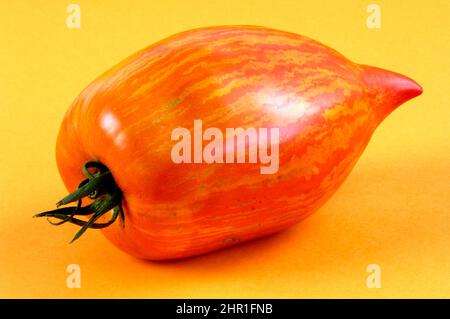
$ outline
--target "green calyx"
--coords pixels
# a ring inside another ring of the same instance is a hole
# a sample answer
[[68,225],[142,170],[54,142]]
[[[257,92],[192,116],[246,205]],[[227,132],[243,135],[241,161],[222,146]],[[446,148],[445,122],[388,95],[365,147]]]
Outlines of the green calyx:
[[[71,241],[71,243],[78,239],[88,228],[101,229],[109,226],[115,222],[119,215],[123,227],[124,225],[124,214],[122,206],[122,193],[108,168],[100,162],[95,161],[91,161],[84,164],[82,168],[83,173],[87,178],[80,183],[77,190],[65,197],[56,204],[58,209],[44,212],[34,215],[34,217],[46,217],[51,224],[56,225],[60,225],[68,222],[77,225],[81,227]],[[96,221],[112,209],[113,211],[110,220],[104,223],[97,223]],[[81,206],[84,197],[94,200],[91,204],[85,206]],[[77,206],[59,208],[59,207],[73,202],[77,202]],[[89,220],[80,220],[74,216],[89,216]],[[51,218],[57,219],[58,221],[52,221]]]

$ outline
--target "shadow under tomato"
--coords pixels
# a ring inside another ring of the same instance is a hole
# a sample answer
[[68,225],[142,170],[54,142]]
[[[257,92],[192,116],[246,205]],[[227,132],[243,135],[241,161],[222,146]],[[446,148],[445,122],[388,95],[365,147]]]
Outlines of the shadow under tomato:
[[305,228],[309,227],[307,223],[300,223],[282,231],[256,239],[244,242],[200,255],[178,259],[159,261],[150,261],[137,259],[138,263],[149,266],[154,270],[161,271],[165,273],[174,271],[178,273],[181,272],[194,276],[202,276],[213,275],[218,272],[222,276],[228,274],[234,273],[238,270],[241,274],[253,271],[255,267],[262,267],[265,263],[266,267],[270,267],[271,262],[285,256],[285,250],[282,246],[291,245],[295,242],[302,241],[302,234]]

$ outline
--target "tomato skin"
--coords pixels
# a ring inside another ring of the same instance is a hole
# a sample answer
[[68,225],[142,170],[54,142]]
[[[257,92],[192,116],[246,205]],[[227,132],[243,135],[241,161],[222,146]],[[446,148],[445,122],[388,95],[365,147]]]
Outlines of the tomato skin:
[[[171,259],[197,255],[277,232],[298,222],[317,210],[340,186],[353,167],[379,123],[398,105],[421,93],[421,88],[413,81],[396,73],[353,63],[335,51],[311,39],[291,33],[256,26],[226,26],[191,30],[172,36],[136,53],[99,77],[80,94],[66,113],[58,136],[56,154],[59,171],[68,190],[73,192],[83,178],[80,167],[87,161],[99,160],[109,168],[124,195],[125,228],[116,223],[103,230],[106,237],[119,248],[139,258],[155,260]],[[172,146],[171,133],[176,126],[191,129],[195,119],[202,119],[204,127],[231,128],[244,127],[280,127],[280,145],[279,172],[271,175],[260,175],[260,164],[174,164],[170,156]]]

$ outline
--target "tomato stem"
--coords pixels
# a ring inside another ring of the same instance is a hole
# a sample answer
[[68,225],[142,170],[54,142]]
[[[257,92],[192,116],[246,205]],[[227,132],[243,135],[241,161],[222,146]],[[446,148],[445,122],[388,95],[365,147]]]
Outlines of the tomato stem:
[[[88,228],[101,229],[109,226],[116,221],[119,216],[123,228],[124,224],[124,214],[122,204],[122,193],[108,168],[98,161],[91,161],[84,164],[82,168],[82,172],[87,178],[80,183],[77,190],[60,200],[56,205],[57,209],[40,213],[32,217],[46,217],[49,222],[54,225],[60,225],[68,222],[82,227],[74,236],[71,243],[78,239]],[[111,210],[113,210],[110,220],[104,223],[98,223],[95,221]],[[95,200],[90,204],[82,207],[82,199],[85,197]],[[60,206],[68,204],[73,202],[77,202],[77,206],[59,208]],[[74,217],[77,216],[90,216],[89,220],[82,220]],[[60,220],[56,222],[51,220],[52,218]],[[89,169],[94,170],[92,173]]]

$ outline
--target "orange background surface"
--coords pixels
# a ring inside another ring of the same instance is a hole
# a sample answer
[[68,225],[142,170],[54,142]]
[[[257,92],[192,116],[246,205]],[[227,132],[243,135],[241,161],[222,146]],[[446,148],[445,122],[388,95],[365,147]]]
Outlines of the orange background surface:
[[[110,297],[185,298],[240,297],[256,298],[401,297],[450,297],[450,109],[449,105],[450,63],[450,1],[376,1],[382,9],[381,29],[369,29],[366,25],[368,1],[255,1],[77,1],[81,8],[81,29],[73,30],[66,27],[68,1],[0,1],[0,144],[0,298],[52,298]],[[64,112],[82,89],[98,75],[133,52],[173,33],[197,27],[224,24],[249,24],[262,25],[307,35],[336,49],[354,61],[386,68],[410,76],[423,86],[424,94],[402,106],[387,118],[379,128],[350,176],[333,198],[313,216],[294,227],[277,235],[211,254],[174,262],[147,262],[135,259],[114,248],[98,231],[91,231],[75,244],[67,244],[77,228],[70,225],[55,228],[43,221],[30,218],[34,213],[53,208],[55,201],[66,194],[55,164],[54,151],[56,137]],[[374,263],[381,267],[381,289],[368,289],[366,266]],[[68,289],[66,266],[77,263],[81,269],[81,289]]]

